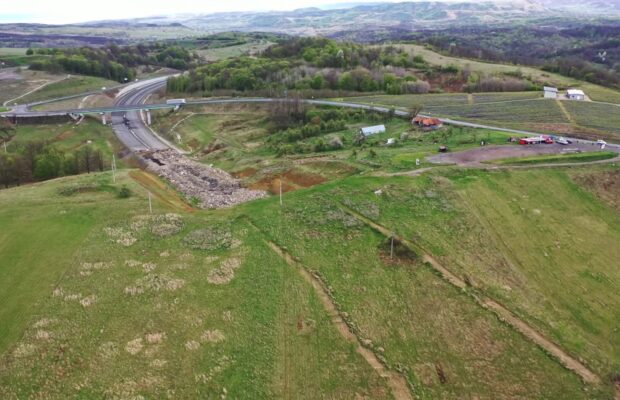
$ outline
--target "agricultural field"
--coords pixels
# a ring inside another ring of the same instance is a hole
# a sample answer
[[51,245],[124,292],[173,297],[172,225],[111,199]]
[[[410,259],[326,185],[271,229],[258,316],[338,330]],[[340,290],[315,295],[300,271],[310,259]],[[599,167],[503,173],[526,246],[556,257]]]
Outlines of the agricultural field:
[[5,56],[18,56],[25,55],[27,50],[26,48],[16,48],[4,47],[0,47],[0,57]]
[[99,90],[103,87],[110,88],[119,84],[116,82],[101,78],[88,76],[70,75],[65,75],[65,78],[57,81],[19,99],[18,103],[22,104],[74,95],[90,91]]
[[0,105],[9,102],[20,102],[19,98],[25,94],[42,86],[63,78],[63,76],[55,75],[44,72],[21,69],[7,68],[0,71],[0,85],[2,85],[2,91],[0,91]]
[[246,55],[253,55],[261,52],[273,44],[273,43],[266,40],[259,40],[246,43],[230,46],[196,50],[196,52],[204,61],[209,62]]
[[[0,192],[0,223],[9,228],[0,232],[0,256],[11,261],[0,266],[3,323],[0,333],[0,396],[5,397],[116,397],[347,398],[475,398],[486,399],[540,398],[603,399],[611,395],[610,373],[618,368],[618,355],[611,345],[618,301],[615,272],[606,267],[617,257],[618,215],[572,175],[608,173],[615,167],[591,167],[575,170],[494,172],[442,170],[418,177],[353,177],[285,195],[282,207],[275,196],[226,210],[195,211],[156,178],[138,170],[122,171],[113,185],[109,173],[72,177]],[[499,298],[520,316],[581,358],[603,378],[601,384],[586,384],[532,342],[477,303],[476,292]],[[471,288],[457,289],[433,270],[418,250],[397,242],[392,256],[388,239],[355,213],[378,222],[432,254],[456,274],[468,277]],[[519,248],[518,253],[507,251],[502,243],[513,242],[515,231],[525,246],[533,240],[541,246],[540,254]],[[550,228],[559,234],[548,242],[539,238]],[[148,214],[147,190],[153,193],[153,214]],[[131,192],[128,198],[118,196],[123,186]],[[572,224],[558,224],[559,213]],[[507,227],[496,226],[500,214]]]
[[110,107],[114,105],[114,92],[107,92],[105,93],[94,94],[83,97],[78,97],[35,105],[29,108],[34,111],[49,111],[66,110],[86,108],[105,107]]
[[406,110],[415,105],[423,106],[422,113],[440,117],[450,118],[494,126],[527,130],[545,133],[570,134],[587,138],[603,138],[615,141],[620,140],[619,115],[620,105],[592,102],[564,101],[552,101],[534,97],[536,92],[515,93],[472,94],[469,103],[465,94],[442,94],[390,96],[386,95],[352,97],[345,100],[350,102],[397,107]]
[[[468,105],[501,102],[526,101],[541,98],[541,93],[532,91],[527,92],[480,93],[471,94],[463,93],[424,94],[414,95],[386,95],[364,96],[358,96],[346,99],[365,104],[385,104],[404,109],[408,109],[415,105],[422,105],[425,110],[432,111],[433,108],[438,108],[450,106]],[[338,101],[344,101],[344,98],[339,98]]]
[[588,102],[566,101],[561,104],[567,109],[575,123],[581,126],[590,127],[603,132],[612,133],[616,138],[620,138],[620,105],[616,106],[604,104]]

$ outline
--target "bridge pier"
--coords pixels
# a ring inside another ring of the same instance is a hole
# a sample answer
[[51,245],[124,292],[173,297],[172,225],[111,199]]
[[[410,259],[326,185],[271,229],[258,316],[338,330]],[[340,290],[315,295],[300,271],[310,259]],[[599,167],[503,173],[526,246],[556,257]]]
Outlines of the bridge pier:
[[147,109],[146,112],[146,121],[147,125],[151,126],[151,114],[150,110]]
[[107,125],[106,115],[105,113],[101,113],[102,119],[102,121],[103,125]]

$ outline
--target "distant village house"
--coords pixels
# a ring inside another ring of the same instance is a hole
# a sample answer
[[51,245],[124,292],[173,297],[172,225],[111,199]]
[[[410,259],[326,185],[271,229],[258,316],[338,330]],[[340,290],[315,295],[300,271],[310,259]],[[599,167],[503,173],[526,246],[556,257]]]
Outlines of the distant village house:
[[566,94],[568,99],[573,100],[585,101],[585,94],[582,90],[576,89],[568,89]]
[[377,134],[386,132],[386,129],[384,125],[376,125],[378,126],[365,127],[361,128],[359,132],[362,136],[366,137],[371,136]]
[[557,88],[553,87],[549,87],[545,86],[544,89],[544,98],[557,99],[558,95],[559,92]]
[[433,118],[420,116],[417,116],[412,120],[412,124],[416,125],[421,128],[427,130],[433,130],[441,128],[443,126],[443,122],[437,118]]

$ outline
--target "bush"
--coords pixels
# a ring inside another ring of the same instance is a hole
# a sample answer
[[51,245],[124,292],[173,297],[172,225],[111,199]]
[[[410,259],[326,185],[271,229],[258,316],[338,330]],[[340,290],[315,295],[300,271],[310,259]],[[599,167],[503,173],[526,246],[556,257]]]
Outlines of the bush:
[[123,199],[131,197],[132,193],[130,189],[125,185],[124,185],[119,189],[118,194],[118,198],[119,198]]

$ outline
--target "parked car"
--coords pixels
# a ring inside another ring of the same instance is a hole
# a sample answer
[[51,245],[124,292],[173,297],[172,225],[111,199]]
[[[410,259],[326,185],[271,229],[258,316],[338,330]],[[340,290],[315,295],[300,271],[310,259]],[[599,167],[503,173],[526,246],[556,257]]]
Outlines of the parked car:
[[556,143],[563,145],[567,145],[572,143],[573,142],[563,137],[560,137],[556,139]]

